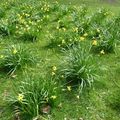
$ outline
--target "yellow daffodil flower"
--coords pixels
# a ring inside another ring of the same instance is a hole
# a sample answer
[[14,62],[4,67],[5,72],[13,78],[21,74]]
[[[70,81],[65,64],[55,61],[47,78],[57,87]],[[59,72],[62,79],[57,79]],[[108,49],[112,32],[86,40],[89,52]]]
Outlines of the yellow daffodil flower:
[[60,45],[59,43],[58,47],[62,46]]
[[87,37],[89,35],[86,33],[82,36]]
[[50,98],[54,100],[55,99],[58,97],[54,95],[50,97]]
[[76,98],[79,99],[80,97],[81,96],[77,95]]
[[102,50],[101,49],[100,54],[104,54],[103,55],[106,53],[104,52],[106,51]]
[[77,27],[73,29],[74,32],[78,32],[78,28]]
[[23,101],[24,95],[23,94],[19,94],[17,100],[18,98],[18,101],[22,102]]
[[16,54],[17,52],[17,50],[15,48],[13,51],[13,54]]
[[66,31],[66,28],[63,28],[63,31]]
[[62,78],[64,78],[64,75],[61,75]]
[[65,40],[63,38],[62,43],[63,44],[65,44]]
[[97,28],[97,32],[100,33],[100,29]]
[[56,29],[59,29],[59,26],[57,26]]
[[55,74],[55,72],[50,73],[52,74],[53,77]]
[[97,44],[97,40],[93,40],[92,45],[96,46]]
[[67,86],[67,90],[70,91],[71,91],[71,86]]
[[0,57],[1,59],[5,57],[3,56],[2,54]]
[[80,37],[80,40],[83,41],[86,39],[84,37]]
[[56,71],[57,69],[56,65],[55,67],[54,65],[52,68],[53,71]]

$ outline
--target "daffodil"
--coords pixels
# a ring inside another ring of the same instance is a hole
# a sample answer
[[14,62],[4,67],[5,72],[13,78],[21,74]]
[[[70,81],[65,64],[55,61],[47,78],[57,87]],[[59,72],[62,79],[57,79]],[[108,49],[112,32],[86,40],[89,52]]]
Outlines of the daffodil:
[[93,40],[92,45],[96,46],[97,44],[97,40]]
[[53,71],[56,71],[57,69],[56,65],[55,67],[54,65],[52,68]]
[[52,74],[53,77],[55,74],[55,72],[50,73]]
[[106,53],[104,52],[106,51],[102,50],[101,49],[100,54],[104,54],[103,55]]
[[63,44],[65,44],[65,40],[63,38],[62,43]]
[[57,26],[56,29],[59,29],[59,26]]
[[17,52],[17,50],[15,48],[13,51],[13,54],[16,54]]
[[63,28],[63,31],[66,31],[66,28]]
[[58,4],[58,1],[55,1],[56,4]]
[[64,75],[61,75],[62,78],[64,78]]
[[16,29],[18,29],[18,26],[16,26]]
[[97,32],[100,33],[100,29],[98,28],[97,27]]
[[86,33],[82,36],[87,37],[89,35]]
[[67,86],[67,90],[70,91],[71,91],[71,86]]
[[77,27],[73,29],[74,32],[78,32],[78,28]]
[[19,94],[17,100],[18,98],[18,101],[22,102],[23,101],[24,95],[23,94]]
[[77,95],[76,98],[79,99],[80,97],[81,96]]
[[50,98],[54,100],[55,99],[58,97],[54,95],[50,97]]
[[84,37],[80,37],[80,40],[83,41],[86,39]]
[[2,55],[0,55],[1,60],[3,58],[5,57]]

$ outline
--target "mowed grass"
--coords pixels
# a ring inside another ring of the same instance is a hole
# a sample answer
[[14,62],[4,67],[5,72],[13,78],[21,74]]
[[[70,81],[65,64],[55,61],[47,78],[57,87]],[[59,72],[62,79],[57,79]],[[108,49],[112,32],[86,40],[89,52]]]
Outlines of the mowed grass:
[[[120,103],[118,103],[119,99],[120,99],[119,95],[120,89],[120,80],[119,82],[120,74],[120,46],[119,43],[115,49],[115,53],[107,54],[106,54],[102,56],[95,56],[97,60],[98,64],[100,64],[100,68],[97,72],[99,76],[97,81],[94,83],[93,87],[89,88],[86,90],[81,94],[79,99],[75,96],[77,96],[77,92],[73,90],[71,91],[64,92],[62,93],[61,102],[61,106],[57,108],[52,109],[51,113],[48,115],[44,115],[47,120],[119,120],[120,118]],[[38,57],[44,60],[46,60],[46,64],[51,67],[55,65],[55,66],[59,65],[59,58],[61,57],[61,53],[55,49],[49,49],[45,48],[45,47],[47,43],[46,35],[46,31],[50,31],[52,24],[48,24],[44,26],[44,27],[41,34],[38,38],[38,41],[33,43],[29,42],[27,42],[19,41],[12,36],[6,37],[0,37],[0,51],[4,48],[9,45],[16,44],[23,44],[27,46],[33,50]],[[16,83],[21,80],[24,79],[23,70],[16,71],[15,76],[10,76],[5,73],[1,70],[0,71],[0,120],[8,120],[9,111],[6,116],[4,113],[7,110],[5,109],[6,103],[3,96],[6,96],[9,92],[12,93],[13,89],[13,84]],[[118,3],[98,2],[97,0],[93,1],[92,0],[88,1],[77,0],[71,1],[73,0],[61,0],[59,4],[68,4],[68,2],[71,2],[71,6],[72,5],[78,6],[84,3],[88,6],[89,10],[89,13],[93,13],[97,8],[104,7],[111,10],[114,14],[119,14],[120,10]],[[37,75],[42,72],[43,72],[43,68],[41,67],[47,67],[41,65],[43,64],[39,61],[36,66],[27,66],[26,71],[35,75]],[[17,7],[13,6],[11,8],[5,11],[7,16],[11,11],[17,9],[15,8]],[[50,2],[52,1],[47,0]]]

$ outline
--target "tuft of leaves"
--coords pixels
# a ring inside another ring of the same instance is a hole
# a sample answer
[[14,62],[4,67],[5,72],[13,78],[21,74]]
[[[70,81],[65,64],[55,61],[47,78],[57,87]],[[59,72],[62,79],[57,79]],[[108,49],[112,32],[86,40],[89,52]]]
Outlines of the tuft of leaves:
[[[22,80],[21,79],[19,84],[12,86],[15,88],[13,94],[9,96],[8,96],[7,100],[11,107],[13,108],[15,115],[18,115],[19,117],[19,118],[27,120],[33,120],[33,118],[37,117],[43,113],[48,113],[52,107],[54,107],[59,99],[59,88],[55,80],[56,79],[51,78],[47,78],[42,76],[43,75],[31,75],[25,74],[24,78]],[[48,107],[48,111],[47,109]]]
[[33,54],[31,50],[24,46],[20,45],[13,45],[9,46],[2,51],[0,61],[0,68],[8,72],[8,73],[12,73],[19,69],[24,67],[29,64],[32,64],[36,62],[36,58]]
[[93,58],[91,54],[89,54],[89,50],[87,45],[87,47],[84,46],[84,47],[80,45],[76,46],[74,46],[70,49],[68,51],[64,51],[64,56],[62,60],[60,70],[60,74],[63,75],[68,83],[73,83],[77,84],[76,83],[80,85],[81,89],[81,91],[84,87],[91,86],[94,81],[96,74],[95,60]]

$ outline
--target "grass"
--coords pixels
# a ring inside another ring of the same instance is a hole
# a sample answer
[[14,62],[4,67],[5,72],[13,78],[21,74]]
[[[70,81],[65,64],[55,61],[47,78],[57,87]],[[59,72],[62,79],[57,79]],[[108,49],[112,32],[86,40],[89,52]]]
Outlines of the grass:
[[[62,5],[63,3],[67,5],[69,4],[77,6],[79,6],[83,4],[86,4],[88,7],[90,12],[102,7],[104,7],[111,10],[116,13],[118,14],[120,9],[119,6],[120,1],[118,0],[73,0],[75,1],[71,0],[61,0],[59,1]],[[57,0],[52,0],[54,2]],[[114,2],[109,2],[112,1]],[[50,0],[46,0],[48,1]]]
[[[48,120],[79,120],[77,119],[84,120],[119,120],[120,116],[119,105],[120,103],[118,103],[119,96],[118,94],[120,90],[120,80],[119,82],[120,74],[120,45],[118,44],[115,50],[115,53],[111,54],[108,54],[101,56],[94,55],[97,60],[97,63],[100,64],[100,68],[97,72],[99,75],[98,81],[94,82],[94,87],[86,89],[80,96],[79,95],[79,91],[77,92],[73,89],[70,91],[63,92],[61,93],[62,97],[61,96],[61,101],[58,106],[53,109],[52,108],[51,114],[46,115],[42,115]],[[44,26],[40,34],[35,42],[33,41],[23,41],[19,40],[12,35],[8,36],[0,36],[0,50],[3,50],[6,46],[14,44],[23,44],[27,46],[33,50],[37,51],[35,54],[41,59],[37,62],[35,66],[29,66],[29,64],[26,68],[26,71],[35,75],[36,76],[44,70],[44,72],[48,72],[49,75],[52,72],[48,70],[49,67],[49,69],[53,66],[59,66],[59,62],[62,57],[62,55],[60,51],[55,49],[49,49],[45,47],[48,43],[48,37],[46,33],[46,31],[52,32],[51,31],[55,25],[47,24],[49,25],[44,25]],[[18,83],[25,78],[23,74],[23,70],[19,70],[10,76],[9,76],[1,70],[0,71],[0,120],[8,120],[9,111],[6,116],[3,112],[2,114],[2,112],[7,109],[3,109],[6,107],[5,97],[8,94],[13,92],[13,85],[14,83]],[[59,4],[68,4],[68,2],[71,2],[71,6],[73,5],[78,6],[84,3],[87,5],[89,12],[90,13],[94,12],[98,7],[106,7],[106,8],[111,10],[114,14],[118,14],[120,10],[119,6],[120,5],[116,3],[112,4],[107,2],[99,2],[96,0],[88,0],[90,1],[84,0],[73,0],[61,0]],[[13,6],[8,9],[6,9],[5,13],[6,13],[4,17],[8,16],[12,11],[16,10],[18,6],[19,5],[15,4],[16,7]],[[0,4],[0,5],[5,2],[5,0],[3,0]],[[61,78],[61,82],[65,83],[63,82]],[[77,95],[80,98],[78,99]],[[111,96],[115,96],[114,98]]]

